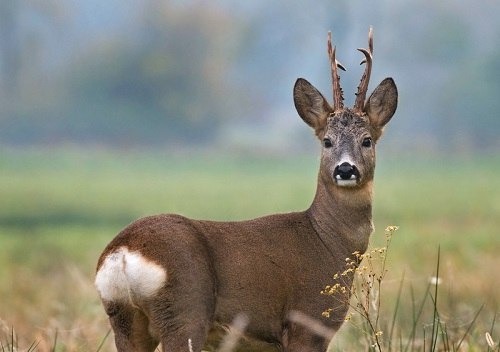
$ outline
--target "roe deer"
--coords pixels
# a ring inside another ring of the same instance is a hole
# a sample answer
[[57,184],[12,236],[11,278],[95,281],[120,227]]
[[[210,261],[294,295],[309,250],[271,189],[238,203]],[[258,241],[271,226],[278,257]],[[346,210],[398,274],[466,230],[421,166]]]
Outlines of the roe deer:
[[[360,83],[353,108],[345,108],[337,70],[342,67],[336,60],[329,33],[328,52],[332,72],[333,108],[317,89],[302,77],[296,81],[293,92],[295,106],[299,115],[315,132],[322,144],[321,158],[315,198],[306,211],[271,215],[247,221],[223,222],[192,220],[179,215],[157,215],[139,219],[120,232],[105,249],[98,262],[95,284],[114,331],[116,348],[120,351],[153,351],[161,342],[163,351],[201,351],[213,327],[227,326],[236,315],[243,314],[249,319],[245,333],[250,337],[275,345],[278,350],[291,352],[325,351],[333,334],[342,325],[349,303],[319,294],[333,274],[344,270],[346,258],[356,251],[365,253],[372,230],[372,186],[375,164],[375,147],[384,127],[394,114],[397,104],[397,89],[391,77],[384,79],[365,102],[372,65],[373,36],[370,28],[368,49],[359,49],[364,55],[365,70]],[[289,318],[296,310],[317,319],[332,330],[331,336],[320,336]],[[329,319],[321,316],[327,308],[334,308]],[[353,274],[346,280],[350,286]]]

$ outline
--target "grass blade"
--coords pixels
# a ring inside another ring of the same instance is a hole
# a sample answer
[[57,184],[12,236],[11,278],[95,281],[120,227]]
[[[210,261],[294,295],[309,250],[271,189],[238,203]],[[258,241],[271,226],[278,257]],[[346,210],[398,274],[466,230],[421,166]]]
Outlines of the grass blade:
[[399,307],[402,291],[402,290],[405,274],[404,270],[403,272],[399,287],[395,306],[391,324],[390,328],[389,339],[389,344],[388,348],[390,352],[392,349],[392,341],[396,318]]
[[435,278],[436,278],[434,294],[433,302],[434,304],[433,321],[432,325],[431,346],[430,352],[434,352],[437,344],[438,327],[439,323],[439,317],[437,308],[438,296],[437,298],[438,293],[439,279],[440,254],[440,244],[438,247],[437,265],[436,268],[436,273]]
[[[404,352],[408,351],[408,349],[411,343],[411,347],[412,346],[411,350],[414,350],[415,336],[416,334],[417,324],[420,319],[421,315],[422,315],[425,304],[429,295],[430,290],[431,286],[430,282],[429,282],[426,288],[426,289],[425,293],[423,297],[424,297],[419,307],[418,313],[413,318],[413,324],[412,329],[409,340],[405,347]],[[411,286],[412,299],[414,297],[413,288],[413,286]],[[425,328],[424,330],[424,352],[425,352]]]
[[466,337],[469,333],[471,329],[474,324],[480,313],[484,307],[484,304],[483,304],[475,315],[472,321],[469,325],[466,331],[459,342],[456,348],[456,350],[459,350],[462,343]]
[[40,341],[36,341],[36,340],[28,347],[27,352],[34,352],[39,344],[41,342]]
[[99,352],[102,348],[104,344],[111,332],[111,330],[110,328],[102,340],[97,349],[96,352]]
[[57,343],[58,333],[58,329],[56,329],[54,338],[53,347],[52,346],[51,352],[55,352]]
[[[494,328],[496,321],[496,317],[497,313],[496,312],[493,316],[493,320],[489,332],[490,336],[490,338],[493,333]],[[494,347],[491,347],[488,343],[488,352],[491,350],[492,352]],[[500,345],[499,343],[498,349],[500,352]]]

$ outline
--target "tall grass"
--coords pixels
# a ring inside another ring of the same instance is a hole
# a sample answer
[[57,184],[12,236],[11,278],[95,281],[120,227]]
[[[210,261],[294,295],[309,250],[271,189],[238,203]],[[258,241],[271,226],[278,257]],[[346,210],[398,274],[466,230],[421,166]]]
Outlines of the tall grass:
[[[484,315],[481,322],[479,318],[487,302],[492,303],[486,296],[485,301],[472,316],[463,318],[458,315],[459,308],[453,306],[453,292],[441,297],[442,276],[440,272],[441,256],[440,246],[437,251],[435,273],[430,276],[417,308],[415,304],[414,286],[411,284],[411,296],[403,296],[404,275],[401,279],[397,292],[390,293],[383,289],[388,271],[387,258],[393,235],[398,227],[390,226],[385,230],[386,246],[370,249],[364,254],[354,252],[352,258],[346,258],[346,266],[344,270],[335,274],[332,278],[332,284],[327,285],[321,293],[335,298],[350,307],[342,332],[352,336],[341,344],[331,348],[332,352],[337,350],[396,351],[442,351],[446,352],[463,351],[500,351],[500,345],[493,340],[492,334],[498,337],[500,330],[495,324],[497,313]],[[354,282],[352,286],[345,286],[343,276],[354,273]],[[442,309],[442,297],[452,314]],[[330,308],[322,314],[329,318]],[[464,321],[459,325],[455,324],[458,318]],[[489,318],[492,322],[488,331],[487,322]]]
[[[36,351],[93,351],[98,349],[110,327],[92,285],[96,260],[105,244],[122,228],[137,217],[153,213],[174,212],[197,218],[224,219],[246,219],[269,213],[306,209],[313,198],[317,171],[317,157],[258,157],[189,153],[171,156],[160,153],[141,153],[70,150],[3,151],[0,157],[0,351],[13,343],[11,332],[14,328],[16,346],[25,350],[36,341]],[[386,338],[390,336],[391,350],[397,350],[415,332],[412,348],[419,349],[423,335],[443,337],[443,330],[450,336],[462,336],[483,304],[483,308],[460,346],[462,350],[473,340],[485,347],[486,331],[497,344],[499,339],[498,324],[491,324],[497,315],[500,298],[500,282],[494,279],[500,266],[500,178],[500,159],[395,161],[380,155],[377,167],[374,208],[377,227],[395,223],[402,228],[391,245],[391,254],[386,263],[388,270],[381,293],[382,303],[380,323]],[[439,296],[436,304],[441,324],[432,331],[434,317],[427,308],[435,295],[428,276],[435,276],[437,246],[441,248]],[[346,324],[335,338],[334,347],[359,346],[360,336]],[[378,230],[372,238],[372,247],[384,247],[385,239]],[[107,338],[100,351],[112,351],[112,339]],[[383,302],[393,302],[387,309]],[[421,324],[414,325],[416,316]]]

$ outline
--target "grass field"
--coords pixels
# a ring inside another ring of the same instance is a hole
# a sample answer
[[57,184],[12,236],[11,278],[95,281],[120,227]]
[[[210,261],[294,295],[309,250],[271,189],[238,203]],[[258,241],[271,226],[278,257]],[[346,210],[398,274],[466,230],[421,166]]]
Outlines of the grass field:
[[[246,219],[269,213],[301,210],[309,206],[314,194],[318,157],[253,157],[220,155],[196,152],[173,155],[139,152],[134,153],[70,149],[69,150],[3,151],[0,155],[0,341],[6,351],[13,339],[23,351],[36,341],[38,351],[96,351],[110,328],[92,285],[96,261],[105,244],[124,226],[139,216],[164,212],[174,212],[197,218],[224,219]],[[392,240],[381,299],[381,315],[391,319],[403,273],[404,277],[393,339],[402,345],[414,321],[415,307],[423,299],[430,277],[435,276],[438,245],[441,250],[440,263],[439,312],[449,335],[463,336],[480,307],[485,304],[461,347],[479,351],[488,350],[484,334],[489,330],[496,343],[500,338],[500,323],[492,324],[500,318],[500,283],[498,272],[500,265],[500,158],[450,160],[435,158],[431,160],[395,159],[379,155],[376,178],[374,212],[377,231],[372,238],[373,247],[384,244],[384,228],[388,225],[400,226]],[[334,343],[334,350],[357,350],[360,345],[359,330],[347,322]],[[424,331],[432,325],[433,314],[424,312],[417,326],[419,341],[423,341]],[[112,350],[112,337],[105,341],[102,351]],[[12,328],[17,337],[11,337]]]

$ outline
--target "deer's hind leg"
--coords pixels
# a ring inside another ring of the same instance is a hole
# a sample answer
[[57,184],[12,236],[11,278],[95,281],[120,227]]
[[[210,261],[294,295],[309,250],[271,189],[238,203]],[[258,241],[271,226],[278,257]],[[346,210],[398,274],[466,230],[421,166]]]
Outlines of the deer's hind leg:
[[201,351],[207,339],[209,331],[213,324],[215,305],[215,290],[210,267],[203,261],[199,262],[195,261],[186,266],[176,265],[170,269],[170,275],[165,286],[144,305],[151,322],[151,330],[158,336],[164,351],[191,351],[196,352]]
[[129,303],[103,302],[115,336],[115,344],[118,352],[134,351],[141,352],[153,352],[161,341],[162,350],[166,352],[184,351],[189,352],[197,352],[201,351],[208,335],[208,330],[211,325],[211,314],[203,314],[207,310],[205,304],[200,304],[201,300],[196,300],[192,294],[188,294],[181,297],[172,296],[171,291],[164,295],[160,294],[154,298],[141,302],[141,308]]
[[105,302],[104,305],[110,321],[114,333],[116,349],[120,352],[130,351],[147,352],[153,352],[159,343],[158,339],[154,337],[151,333],[149,320],[143,312],[136,308],[126,303],[121,303]]

